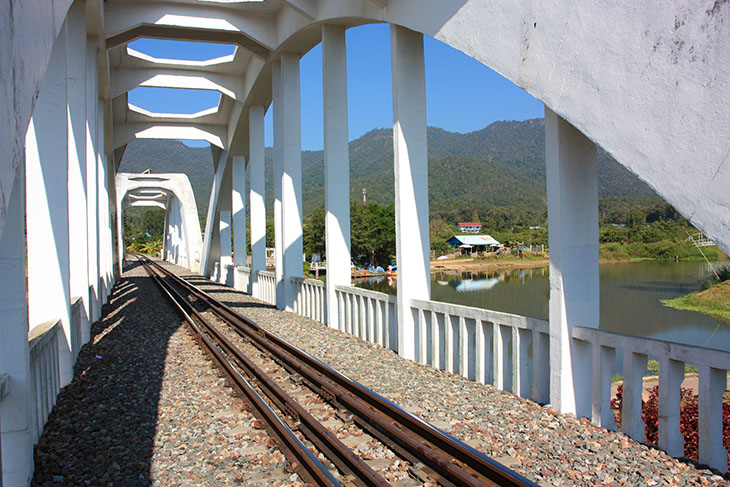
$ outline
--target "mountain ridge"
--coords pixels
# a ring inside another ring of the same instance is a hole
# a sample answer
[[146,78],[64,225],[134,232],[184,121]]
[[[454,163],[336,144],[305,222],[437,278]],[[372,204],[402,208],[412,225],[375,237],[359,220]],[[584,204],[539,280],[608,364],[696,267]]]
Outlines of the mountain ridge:
[[[429,198],[431,215],[449,220],[460,219],[475,212],[486,215],[498,212],[519,215],[524,222],[543,222],[546,209],[544,129],[543,118],[521,121],[498,121],[474,132],[458,133],[435,127],[427,127],[429,168]],[[213,176],[212,152],[207,148],[191,148],[178,141],[142,140],[129,144],[119,170],[138,173],[148,168],[155,172],[185,172],[190,177],[200,214],[204,215],[207,208]],[[363,187],[367,189],[368,202],[384,205],[394,204],[393,146],[391,129],[374,129],[350,142],[350,199],[361,200]],[[598,148],[599,198],[648,198],[657,196],[645,183],[618,163],[608,153]],[[302,151],[302,179],[303,211],[305,218],[324,203],[324,170],[323,151]],[[273,205],[273,150],[265,149],[266,196],[267,212],[270,218]]]

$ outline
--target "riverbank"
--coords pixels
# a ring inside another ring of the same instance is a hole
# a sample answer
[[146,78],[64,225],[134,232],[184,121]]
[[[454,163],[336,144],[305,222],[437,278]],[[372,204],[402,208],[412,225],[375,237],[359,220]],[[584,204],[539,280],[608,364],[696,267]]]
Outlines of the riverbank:
[[677,309],[701,312],[721,319],[730,323],[730,279],[706,289],[681,297],[669,300],[661,300],[663,305]]
[[[548,258],[539,259],[509,258],[501,259],[485,260],[470,258],[466,258],[443,260],[435,260],[430,262],[431,272],[490,272],[504,270],[546,267],[550,262]],[[598,260],[600,264],[633,262],[633,259],[602,259]],[[646,259],[638,259],[635,261],[648,260]]]

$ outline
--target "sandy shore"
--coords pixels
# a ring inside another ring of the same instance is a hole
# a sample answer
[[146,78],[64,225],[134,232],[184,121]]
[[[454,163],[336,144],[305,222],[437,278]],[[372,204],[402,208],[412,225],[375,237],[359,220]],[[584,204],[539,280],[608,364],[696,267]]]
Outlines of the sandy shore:
[[483,272],[510,269],[543,267],[549,265],[549,259],[531,260],[508,260],[482,261],[476,262],[470,258],[468,259],[459,259],[436,261],[431,261],[430,266],[432,272],[440,272],[438,271],[451,272],[455,271],[462,272]]

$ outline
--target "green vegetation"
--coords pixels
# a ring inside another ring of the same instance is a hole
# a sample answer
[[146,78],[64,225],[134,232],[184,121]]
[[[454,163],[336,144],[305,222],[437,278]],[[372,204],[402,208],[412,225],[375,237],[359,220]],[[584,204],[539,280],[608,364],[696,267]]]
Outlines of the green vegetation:
[[[431,218],[443,220],[454,225],[459,221],[470,221],[476,212],[489,230],[508,231],[514,227],[546,226],[546,211],[544,125],[542,118],[518,122],[496,122],[480,130],[465,134],[455,133],[432,127],[428,127],[429,175],[429,210]],[[178,141],[153,141],[141,139],[128,144],[120,169],[124,172],[140,172],[149,168],[153,172],[184,172],[189,176],[203,224],[209,199],[213,176],[212,152],[207,148],[191,148]],[[375,129],[350,143],[351,200],[362,202],[362,189],[367,188],[368,203],[387,207],[394,204],[393,146],[391,129]],[[599,150],[598,176],[601,216],[606,222],[625,223],[626,208],[633,208],[638,198],[643,206],[662,202],[651,189],[604,152]],[[305,219],[324,205],[324,167],[322,151],[302,151],[303,214]],[[273,173],[272,150],[266,148],[266,203],[269,219],[273,218]]]
[[[358,265],[373,264],[386,265],[395,253],[395,215],[393,206],[384,207],[376,204],[369,204],[365,206],[353,201],[350,208],[351,218],[351,252],[353,262]],[[309,256],[313,253],[325,254],[324,208],[320,208],[312,213],[305,222],[303,230],[303,243],[305,253]]]
[[[676,219],[660,220],[655,220],[650,223],[643,223],[648,220],[646,214],[637,209],[632,210],[627,217],[626,227],[607,225],[601,227],[599,236],[600,244],[600,257],[607,260],[648,259],[661,259],[668,260],[677,258],[681,259],[700,260],[704,259],[699,251],[687,237],[688,233],[696,232],[685,219],[681,218],[669,205],[665,204],[667,208],[664,214],[675,215],[669,217]],[[724,254],[716,247],[707,247],[702,250],[708,260],[715,261],[725,258]]]
[[[446,240],[457,233],[457,222],[479,220],[483,225],[483,232],[508,245],[518,242],[535,245],[548,244],[547,230],[529,230],[529,227],[547,227],[543,119],[518,122],[496,122],[480,130],[464,134],[455,133],[432,127],[428,127],[430,233],[432,249],[439,255],[449,252]],[[674,209],[655,194],[650,188],[599,148],[598,159],[600,237],[600,255],[603,260],[675,259],[702,259],[700,253],[685,237],[694,230]],[[360,214],[363,187],[367,189],[368,208],[390,208],[394,203],[393,152],[392,130],[377,128],[350,143],[351,200],[355,201],[352,220],[353,254],[361,263],[387,261],[386,248],[395,247],[370,240],[394,241],[393,232],[387,233],[375,214]],[[189,175],[203,226],[213,177],[212,151],[207,148],[191,148],[178,141],[153,141],[141,139],[128,145],[120,171],[139,172],[149,168],[154,172],[183,172]],[[324,167],[322,151],[302,151],[303,216],[310,228],[305,231],[305,250],[324,253],[318,245],[325,240],[312,235],[324,234]],[[273,219],[272,149],[266,149],[266,202],[269,221]],[[706,248],[709,260],[725,258],[717,248]],[[273,245],[273,221],[267,224],[267,243]]]
[[124,211],[124,223],[123,227],[125,243],[125,247],[128,252],[141,252],[149,254],[156,254],[162,248],[163,242],[164,211],[160,208],[137,208],[131,207]]
[[681,297],[669,300],[662,300],[663,305],[673,308],[700,312],[720,318],[726,321],[730,322],[730,267],[725,267],[718,270],[718,277],[713,276],[711,280],[707,282],[703,290]]

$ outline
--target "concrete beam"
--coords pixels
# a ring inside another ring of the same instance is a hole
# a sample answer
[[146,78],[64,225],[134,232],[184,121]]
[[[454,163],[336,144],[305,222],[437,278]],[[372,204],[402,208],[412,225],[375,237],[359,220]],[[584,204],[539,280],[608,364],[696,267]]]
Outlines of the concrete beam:
[[222,149],[226,149],[228,145],[226,138],[226,128],[222,126],[211,125],[197,126],[193,124],[173,123],[168,122],[163,124],[143,123],[125,123],[115,125],[114,142],[114,147],[119,147],[128,143],[136,139],[148,138],[155,139],[189,139],[204,140]]
[[275,44],[270,17],[249,12],[240,12],[208,5],[175,5],[172,12],[170,2],[124,2],[118,4],[112,3],[106,6],[105,17],[105,26],[107,34],[107,48],[112,48],[140,37],[146,37],[211,42],[234,43],[265,59]]
[[284,5],[290,8],[301,15],[310,22],[316,19],[317,13],[317,0],[283,0]]
[[115,97],[128,92],[138,87],[148,87],[205,90],[218,91],[233,99],[242,100],[244,96],[243,87],[243,80],[238,76],[214,73],[189,72],[184,69],[158,68],[130,69],[126,68],[116,68],[111,79],[111,96]]

